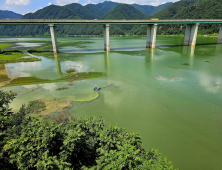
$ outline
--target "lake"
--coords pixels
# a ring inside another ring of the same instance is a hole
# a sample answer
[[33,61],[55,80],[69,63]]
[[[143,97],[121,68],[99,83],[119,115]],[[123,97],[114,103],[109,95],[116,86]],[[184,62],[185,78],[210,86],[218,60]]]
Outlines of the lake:
[[[67,112],[76,117],[89,116],[103,117],[109,123],[125,128],[130,132],[138,132],[142,138],[144,148],[154,148],[159,150],[162,156],[166,156],[172,161],[176,168],[183,170],[215,170],[222,169],[222,65],[222,45],[216,43],[218,38],[214,37],[197,37],[197,46],[193,47],[183,46],[184,37],[176,36],[157,36],[157,49],[149,49],[145,50],[146,37],[110,37],[110,44],[111,52],[103,52],[103,37],[58,37],[58,41],[76,41],[81,45],[60,45],[59,50],[65,53],[54,58],[45,57],[40,54],[37,57],[43,61],[34,62],[6,64],[5,66],[10,72],[7,76],[32,77],[43,79],[53,80],[69,75],[65,71],[72,68],[79,72],[103,72],[103,76],[97,78],[75,81],[73,85],[67,85],[69,82],[58,82],[34,84],[5,87],[1,89],[5,91],[12,90],[18,93],[17,97],[10,106],[14,109],[19,109],[22,104],[26,104],[31,100],[39,99],[52,100],[52,99],[70,102],[73,104]],[[0,42],[9,42],[14,44],[9,49],[15,49],[26,50],[31,48],[45,46],[51,38],[0,38]],[[98,93],[92,90],[95,87],[104,87]],[[56,89],[62,87],[69,87],[65,90],[57,91]],[[44,49],[53,50],[49,47]],[[54,111],[55,115],[59,109]]]

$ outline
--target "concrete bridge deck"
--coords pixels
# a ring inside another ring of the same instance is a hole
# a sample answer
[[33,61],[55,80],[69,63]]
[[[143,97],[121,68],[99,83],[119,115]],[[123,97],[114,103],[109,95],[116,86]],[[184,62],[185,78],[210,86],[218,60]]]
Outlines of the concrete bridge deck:
[[45,25],[52,24],[57,25],[62,25],[71,24],[69,25],[76,24],[103,24],[101,25],[108,24],[141,24],[139,25],[143,24],[147,25],[148,24],[208,24],[222,24],[222,19],[185,19],[165,20],[95,20],[83,20],[63,19],[0,19],[0,25],[36,25]]

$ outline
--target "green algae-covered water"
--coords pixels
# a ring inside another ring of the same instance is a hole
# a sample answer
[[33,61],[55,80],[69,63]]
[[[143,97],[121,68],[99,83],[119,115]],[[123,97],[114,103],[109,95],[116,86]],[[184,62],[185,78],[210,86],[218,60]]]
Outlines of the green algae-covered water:
[[[71,38],[57,38],[61,41],[79,41],[80,45],[60,46],[59,51],[68,52],[53,58],[44,57],[40,54],[37,56],[43,60],[38,62],[6,64],[5,66],[10,72],[8,76],[29,77],[52,80],[69,75],[65,71],[72,68],[79,72],[104,72],[103,76],[97,78],[75,81],[73,85],[66,85],[70,82],[58,82],[39,84],[33,84],[8,87],[2,87],[4,91],[12,90],[18,92],[18,96],[10,106],[17,110],[22,104],[27,104],[28,101],[36,99],[44,99],[49,100],[53,98],[58,98],[65,101],[92,101],[90,102],[73,102],[73,106],[68,111],[76,117],[89,116],[103,117],[108,122],[125,128],[129,131],[139,132],[143,140],[143,144],[144,148],[158,148],[162,155],[173,161],[174,167],[184,170],[217,170],[222,169],[222,65],[222,45],[216,45],[217,38],[213,37],[198,37],[196,47],[192,47],[182,46],[184,37],[157,37],[157,49],[145,49],[146,37],[110,37],[111,52],[103,52],[103,37],[73,37]],[[34,47],[47,45],[49,38],[0,38],[0,42],[9,42],[13,43],[12,49],[20,49],[24,50]],[[95,86],[99,87],[107,86],[98,92],[92,91]],[[58,91],[54,90],[61,87],[68,87],[67,90]],[[110,82],[115,86],[108,86]]]

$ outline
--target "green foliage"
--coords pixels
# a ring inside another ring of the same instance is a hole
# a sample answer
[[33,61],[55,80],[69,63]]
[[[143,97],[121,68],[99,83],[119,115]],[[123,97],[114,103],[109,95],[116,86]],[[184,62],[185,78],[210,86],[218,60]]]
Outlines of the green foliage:
[[11,44],[7,43],[0,43],[0,54],[1,52],[1,51],[8,47],[13,46]]
[[0,55],[0,64],[12,63],[23,62],[30,62],[41,61],[41,59],[35,57],[27,58],[20,58],[24,55],[17,55],[11,54],[13,55],[7,54],[10,56],[12,56],[12,60],[11,58],[2,58]]
[[8,141],[4,148],[4,152],[8,152],[10,156],[10,163],[16,163],[19,169],[30,169],[36,167],[36,169],[82,169],[86,168],[91,169],[165,169],[173,169],[172,163],[166,159],[162,159],[157,151],[152,149],[153,150],[146,151],[141,147],[142,143],[140,136],[134,133],[129,133],[124,129],[115,126],[107,125],[102,118],[97,120],[94,118],[88,118],[84,117],[79,119],[72,119],[64,126],[60,126],[63,124],[56,125],[52,122],[44,122],[38,119],[32,119],[25,128],[22,129],[21,136],[17,139]]
[[107,13],[116,7],[119,3],[114,2],[110,1],[105,1],[105,2],[97,4],[98,7],[106,14]]
[[65,5],[65,7],[75,12],[75,14],[76,12],[78,16],[85,19],[95,19],[97,16],[86,8],[80,4],[76,3],[72,3],[72,4]]
[[[35,169],[44,170],[51,169],[90,169],[94,170],[99,169],[167,169],[169,170],[174,169],[172,163],[165,158],[163,160],[157,150],[151,149],[147,151],[142,148],[142,141],[140,136],[136,133],[129,133],[124,129],[119,127],[106,124],[102,118],[97,119],[84,117],[79,119],[73,118],[69,119],[65,118],[61,123],[57,122],[47,121],[42,118],[25,118],[29,111],[23,106],[17,114],[13,115],[8,107],[8,103],[15,98],[15,94],[13,93],[8,94],[0,91],[0,106],[4,108],[0,111],[1,127],[1,147],[0,145],[1,155],[0,159],[1,169],[20,169],[24,170]],[[2,138],[4,134],[4,139]]]
[[34,101],[29,101],[26,110],[27,108],[27,112],[32,113],[39,113],[45,110],[46,106],[44,102],[40,100],[32,100]]
[[[155,18],[164,19],[221,19],[222,17],[221,8],[222,10],[222,4],[220,0],[182,0],[177,2],[176,2],[171,5],[160,12],[154,15]],[[163,24],[165,25],[158,25],[157,34],[162,35],[170,34],[171,35],[177,35],[181,34],[184,35],[185,31],[186,25],[181,25],[175,24],[171,25],[167,25]],[[198,29],[198,34],[204,35],[208,35],[216,33],[219,33],[220,24],[200,24],[199,28]],[[131,32],[138,35],[142,34],[146,34],[145,30],[147,29],[142,26],[134,26],[132,30],[129,32]]]
[[118,19],[116,20],[121,19],[143,19],[149,17],[132,6],[130,5],[124,4],[120,4],[118,5],[115,8],[109,12],[103,17],[101,18],[104,19]]
[[66,69],[66,73],[76,72],[74,71],[76,70],[71,68],[67,70]]
[[184,9],[185,7],[190,6],[203,0],[181,0],[179,1],[174,3],[161,11],[153,16],[154,18],[165,19],[169,19]]
[[97,5],[93,4],[88,4],[84,6],[86,9],[93,13],[96,19],[100,19],[102,17],[107,13],[103,11],[98,7],[98,3]]
[[9,52],[5,52],[2,54],[7,55],[11,55],[13,53]]
[[22,127],[22,123],[24,126],[27,122],[28,121],[24,121],[26,114],[25,106],[24,105],[22,106],[17,114],[12,114],[14,113],[10,111],[13,109],[9,108],[9,103],[15,98],[16,94],[12,92],[8,93],[6,93],[2,91],[0,91],[0,166],[2,170],[15,169],[17,169],[15,165],[10,163],[9,162],[9,154],[2,151],[4,146],[6,145],[7,141],[18,138],[20,136]]

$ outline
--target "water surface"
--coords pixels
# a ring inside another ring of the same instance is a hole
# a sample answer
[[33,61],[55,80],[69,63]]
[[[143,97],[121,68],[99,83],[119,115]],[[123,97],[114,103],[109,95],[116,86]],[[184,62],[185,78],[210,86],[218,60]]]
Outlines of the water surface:
[[[40,62],[7,64],[6,67],[10,69],[12,75],[16,74],[22,77],[33,77],[52,80],[68,75],[65,71],[70,68],[74,68],[79,72],[105,72],[104,76],[94,79],[77,81],[65,91],[55,91],[56,88],[67,86],[67,82],[40,84],[9,87],[4,87],[3,90],[14,90],[18,91],[18,96],[12,104],[12,108],[19,108],[22,104],[35,99],[43,99],[62,98],[62,100],[86,100],[93,99],[96,95],[92,89],[95,87],[106,86],[110,81],[119,88],[111,86],[101,90],[99,98],[90,102],[83,103],[75,102],[69,112],[78,118],[85,115],[98,117],[101,116],[109,123],[116,124],[127,129],[129,131],[139,132],[143,140],[143,148],[158,148],[162,155],[173,161],[174,166],[183,170],[197,170],[222,169],[222,93],[222,73],[221,69],[222,61],[222,45],[216,45],[217,38],[211,37],[198,37],[196,47],[191,47],[183,46],[183,37],[157,37],[157,48],[145,50],[146,37],[110,37],[111,52],[103,52],[103,37],[77,37],[67,38],[63,38],[57,38],[61,41],[79,41],[84,42],[81,47],[75,46],[67,46],[59,48],[60,51],[75,52],[63,54],[61,60],[39,56],[43,60]],[[10,41],[15,41],[20,40],[27,41],[19,44],[21,49],[26,49],[29,40],[41,40],[32,45],[33,47],[43,45],[44,41],[40,42],[42,40],[49,40],[49,38],[17,38],[15,39],[11,38]],[[30,93],[23,94],[37,87],[40,88]],[[0,41],[7,41],[7,38],[0,38]]]

